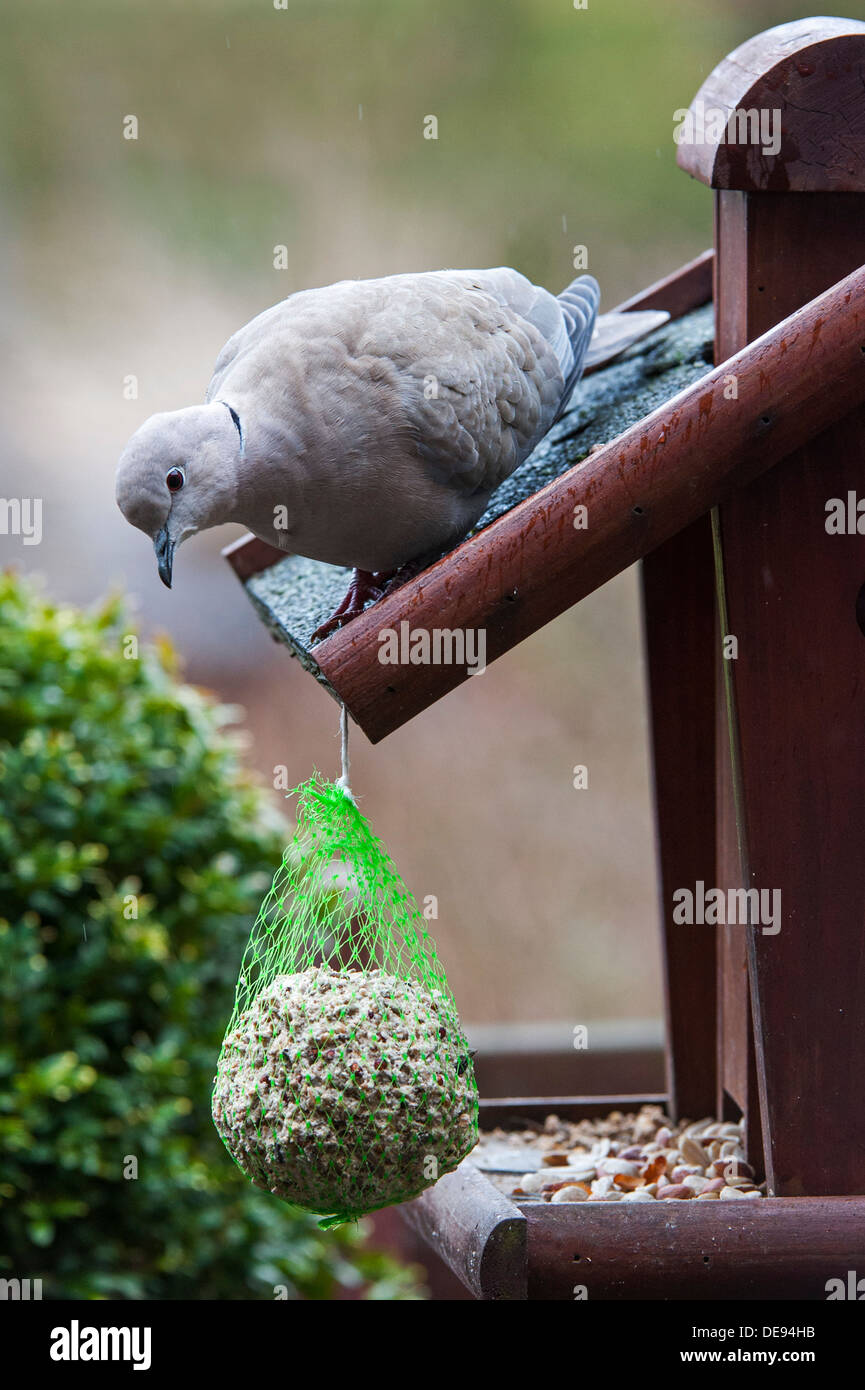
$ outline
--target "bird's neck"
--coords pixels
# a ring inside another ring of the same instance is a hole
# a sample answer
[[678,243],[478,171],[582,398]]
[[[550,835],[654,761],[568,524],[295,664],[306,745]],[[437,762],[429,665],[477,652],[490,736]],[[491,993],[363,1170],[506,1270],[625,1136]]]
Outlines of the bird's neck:
[[256,535],[281,548],[290,548],[289,535],[302,506],[304,475],[302,464],[305,448],[302,438],[292,430],[290,423],[257,417],[245,433],[244,448],[237,465],[238,482],[232,519],[244,525]]

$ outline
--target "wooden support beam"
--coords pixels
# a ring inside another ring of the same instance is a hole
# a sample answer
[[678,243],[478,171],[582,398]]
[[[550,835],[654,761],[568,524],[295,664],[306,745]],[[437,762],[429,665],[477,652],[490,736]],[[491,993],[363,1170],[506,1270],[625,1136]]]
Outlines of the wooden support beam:
[[[719,863],[719,885],[779,891],[782,905],[781,931],[770,938],[759,929],[727,928],[725,1052],[729,1065],[736,1052],[728,1030],[738,1012],[740,1035],[747,1014],[742,963],[749,953],[752,1002],[757,1020],[745,1098],[735,1092],[742,1076],[726,1087],[756,1124],[755,1087],[761,1094],[766,1170],[774,1193],[859,1193],[865,1190],[865,1118],[851,1098],[865,1088],[865,1025],[861,999],[865,974],[865,809],[865,717],[853,693],[865,682],[865,640],[857,622],[856,599],[865,577],[865,553],[861,537],[826,534],[826,501],[861,490],[865,416],[860,409],[786,460],[783,470],[760,479],[725,502],[720,515],[730,630],[740,644],[732,675],[742,763],[744,863],[732,836]],[[861,259],[865,251],[865,196],[839,193],[804,195],[723,191],[718,195],[719,271],[718,331],[728,349],[765,331],[769,324]]]
[[[709,756],[715,712],[715,695],[712,678],[715,598],[709,520],[703,516],[651,552],[641,562],[641,592],[655,811],[661,941],[663,954],[667,1109],[674,1119],[714,1114],[716,1082],[716,939],[700,929],[685,931],[672,920],[674,890],[685,884],[711,880],[714,869],[715,823],[713,759]],[[683,314],[711,299],[714,252],[709,250],[679,271],[621,306],[622,310],[668,307],[671,313]]]
[[[865,444],[865,411],[842,408],[830,379],[825,390],[837,407],[822,431],[801,442],[777,469],[724,498],[717,517],[717,584],[738,653],[715,656],[724,699],[717,740],[719,801],[717,886],[780,895],[777,931],[752,912],[748,926],[726,926],[720,935],[719,1099],[744,1111],[749,1151],[761,1140],[770,1192],[791,1195],[865,1192],[865,1117],[857,1098],[865,1085],[865,883],[863,785],[865,778],[865,719],[858,693],[865,685],[865,648],[857,602],[865,574],[861,537],[826,533],[826,502],[857,493]],[[692,104],[695,129],[697,109],[771,116],[781,135],[778,151],[768,155],[754,139],[679,146],[679,165],[716,189],[716,357],[729,357],[764,335],[865,261],[865,23],[823,17],[780,26],[747,42],[712,72]],[[788,383],[790,392],[807,390],[808,360]]]
[[667,1081],[672,1118],[698,1118],[716,1113],[716,935],[711,929],[674,923],[674,892],[683,886],[714,882],[715,845],[714,720],[715,595],[709,517],[701,517],[643,559],[641,573],[658,860],[658,876],[664,969]]
[[[322,675],[373,743],[379,741],[469,677],[465,665],[386,665],[379,661],[381,632],[408,623],[410,629],[484,629],[489,663],[699,517],[730,492],[766,470],[865,400],[865,270],[860,269],[692,386],[505,515],[316,647],[314,656]],[[575,507],[587,507],[588,529],[574,529]],[[727,382],[734,375],[740,384],[738,399],[731,400]]]
[[714,250],[710,248],[672,273],[616,306],[616,312],[627,312],[633,310],[666,310],[674,320],[711,301],[714,258]]

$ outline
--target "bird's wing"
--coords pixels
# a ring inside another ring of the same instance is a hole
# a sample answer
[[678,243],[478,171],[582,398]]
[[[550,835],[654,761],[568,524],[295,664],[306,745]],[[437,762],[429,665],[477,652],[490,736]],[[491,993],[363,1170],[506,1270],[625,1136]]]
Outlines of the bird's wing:
[[384,307],[378,334],[401,372],[403,405],[421,455],[435,479],[467,495],[490,493],[514,470],[549,429],[559,410],[572,358],[562,314],[554,297],[511,269],[472,272],[440,272],[395,278],[405,283],[393,289],[398,299]]

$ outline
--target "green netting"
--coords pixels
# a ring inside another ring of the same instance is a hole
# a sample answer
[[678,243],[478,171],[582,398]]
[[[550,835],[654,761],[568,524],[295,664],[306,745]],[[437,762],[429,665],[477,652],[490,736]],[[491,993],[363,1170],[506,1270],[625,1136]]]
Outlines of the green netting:
[[298,1206],[325,1215],[322,1225],[334,1225],[387,1205],[411,1199],[456,1166],[477,1141],[477,1092],[470,1052],[426,922],[383,846],[345,788],[316,775],[297,789],[297,828],[260,910],[243,958],[233,1013],[220,1052],[213,1097],[213,1121],[232,1157],[254,1183]]

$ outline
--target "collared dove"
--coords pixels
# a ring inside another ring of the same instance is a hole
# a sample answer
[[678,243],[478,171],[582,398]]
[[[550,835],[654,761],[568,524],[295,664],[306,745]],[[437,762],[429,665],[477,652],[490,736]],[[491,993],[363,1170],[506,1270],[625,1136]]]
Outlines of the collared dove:
[[160,577],[170,588],[174,551],[186,537],[224,522],[237,522],[279,549],[355,569],[349,593],[315,637],[324,637],[414,567],[451,547],[478,521],[494,492],[564,413],[584,368],[609,359],[667,319],[661,311],[597,316],[600,291],[592,276],[580,276],[557,298],[509,267],[479,271],[441,271],[350,281],[296,293],[260,315],[232,336],[219,355],[204,404],[151,416],[132,437],[119,462],[115,496],[126,518],[153,539]]

